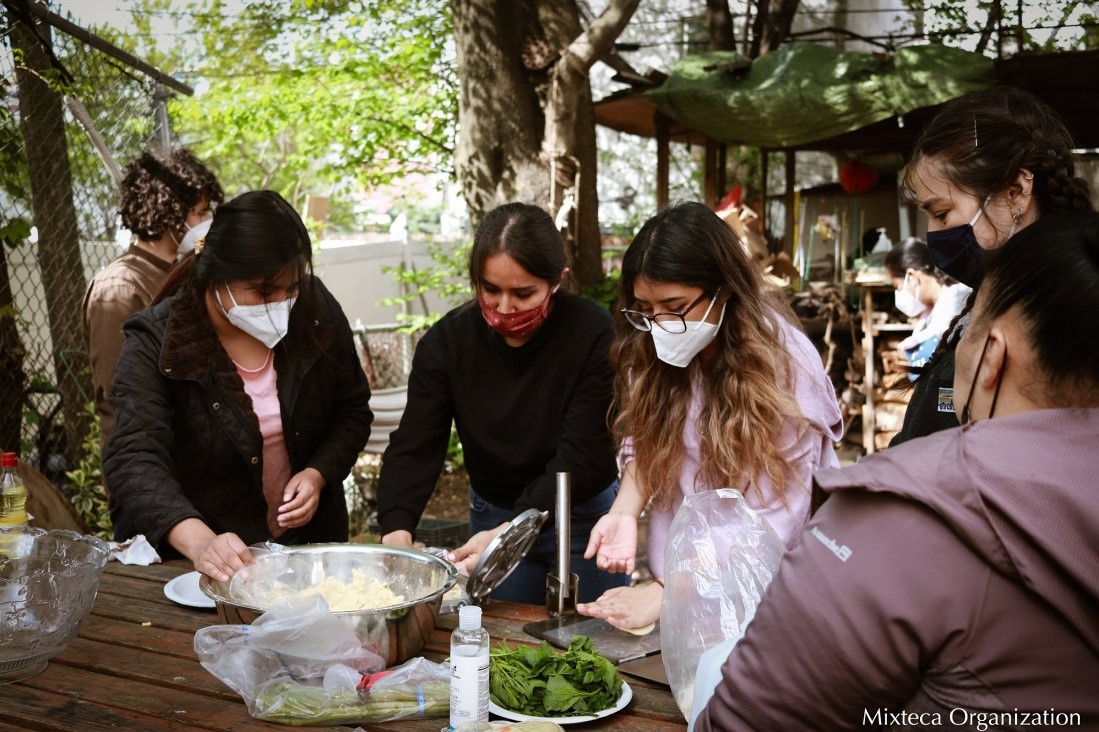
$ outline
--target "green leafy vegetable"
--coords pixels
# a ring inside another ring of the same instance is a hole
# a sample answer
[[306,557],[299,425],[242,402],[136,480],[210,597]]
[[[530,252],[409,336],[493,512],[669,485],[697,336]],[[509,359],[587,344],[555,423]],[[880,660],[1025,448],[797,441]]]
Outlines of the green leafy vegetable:
[[565,717],[590,715],[614,706],[620,694],[623,684],[614,666],[596,650],[590,639],[584,636],[575,636],[566,652],[558,653],[545,640],[539,649],[525,646],[510,647],[505,642],[490,651],[490,696],[493,702],[505,709],[533,716]]

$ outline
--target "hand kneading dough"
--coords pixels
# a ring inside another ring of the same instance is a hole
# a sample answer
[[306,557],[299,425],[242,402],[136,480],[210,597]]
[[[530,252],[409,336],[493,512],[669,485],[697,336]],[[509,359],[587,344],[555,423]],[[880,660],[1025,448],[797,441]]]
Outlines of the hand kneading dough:
[[652,632],[655,627],[655,622],[638,628],[624,628],[622,629],[634,635],[641,636],[646,635]]

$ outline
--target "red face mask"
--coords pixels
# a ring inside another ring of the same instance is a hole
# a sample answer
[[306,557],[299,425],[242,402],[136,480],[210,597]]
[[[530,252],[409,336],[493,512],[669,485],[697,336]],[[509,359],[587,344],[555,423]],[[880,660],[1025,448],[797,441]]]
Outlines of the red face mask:
[[540,327],[547,317],[550,299],[558,287],[553,287],[541,304],[533,308],[509,313],[503,313],[491,308],[479,294],[478,299],[483,318],[491,328],[501,336],[507,338],[523,338],[533,333]]

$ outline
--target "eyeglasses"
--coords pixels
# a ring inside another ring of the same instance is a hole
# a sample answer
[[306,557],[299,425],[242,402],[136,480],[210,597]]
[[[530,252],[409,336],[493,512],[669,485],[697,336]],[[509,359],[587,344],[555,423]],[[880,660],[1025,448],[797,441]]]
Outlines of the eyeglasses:
[[706,298],[707,294],[703,292],[697,299],[688,305],[680,312],[665,312],[648,315],[636,310],[625,309],[621,310],[628,323],[638,330],[647,332],[652,330],[652,324],[654,323],[666,332],[676,334],[684,333],[687,329],[685,315]]

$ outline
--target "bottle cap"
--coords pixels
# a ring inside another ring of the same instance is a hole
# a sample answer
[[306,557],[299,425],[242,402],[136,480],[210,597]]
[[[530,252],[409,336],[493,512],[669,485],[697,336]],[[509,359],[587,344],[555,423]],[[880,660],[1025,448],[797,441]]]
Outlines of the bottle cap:
[[0,456],[0,466],[5,468],[10,467],[17,467],[18,462],[17,453],[13,452],[3,452]]
[[463,630],[474,630],[481,627],[481,621],[482,611],[479,606],[472,605],[464,606],[459,609],[459,627]]

